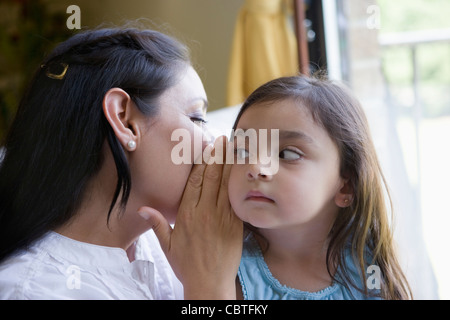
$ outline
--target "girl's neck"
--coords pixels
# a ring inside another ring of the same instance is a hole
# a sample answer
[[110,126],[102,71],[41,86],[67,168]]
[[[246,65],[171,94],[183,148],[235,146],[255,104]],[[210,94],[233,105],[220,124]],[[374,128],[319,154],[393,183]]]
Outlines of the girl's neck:
[[295,228],[290,229],[263,229],[258,231],[262,237],[256,237],[262,249],[267,245],[267,249],[264,256],[269,255],[281,259],[296,260],[313,259],[326,253],[328,246],[328,233],[322,232],[317,233],[311,232],[303,232]]
[[[328,236],[329,228],[317,228],[315,229],[308,226],[285,229],[271,229],[259,230],[261,236],[255,236],[263,251],[264,259],[272,274],[281,284],[304,291],[316,292],[331,285],[332,279],[327,269],[326,256],[328,245]],[[333,275],[335,270],[331,270]],[[267,247],[267,251],[263,249]]]

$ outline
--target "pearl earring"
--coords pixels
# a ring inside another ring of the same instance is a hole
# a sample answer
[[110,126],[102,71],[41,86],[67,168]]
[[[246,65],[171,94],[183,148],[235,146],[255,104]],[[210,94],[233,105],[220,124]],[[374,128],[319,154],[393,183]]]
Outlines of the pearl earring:
[[130,140],[127,144],[127,146],[131,149],[135,149],[136,147],[136,142],[132,140]]

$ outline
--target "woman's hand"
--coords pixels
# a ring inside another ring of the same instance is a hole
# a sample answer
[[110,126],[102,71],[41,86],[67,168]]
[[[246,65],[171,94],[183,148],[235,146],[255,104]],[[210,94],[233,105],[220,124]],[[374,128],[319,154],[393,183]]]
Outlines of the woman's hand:
[[[186,299],[235,299],[236,295],[235,286],[235,280],[242,252],[243,232],[243,223],[234,213],[228,200],[228,182],[231,164],[203,164],[194,166],[188,180],[179,209],[174,229],[173,230],[160,212],[148,207],[144,207],[139,210],[140,214],[146,216],[159,240],[162,248],[175,273],[183,284]],[[224,163],[226,156],[227,142],[226,137],[221,137],[216,140],[214,148],[224,148]],[[205,149],[205,154],[209,153]]]

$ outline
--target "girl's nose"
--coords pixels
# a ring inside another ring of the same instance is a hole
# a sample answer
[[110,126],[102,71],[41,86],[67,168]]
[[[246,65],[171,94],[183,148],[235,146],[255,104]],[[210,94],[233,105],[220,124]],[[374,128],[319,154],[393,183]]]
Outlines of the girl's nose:
[[273,177],[273,175],[269,172],[268,168],[266,168],[263,166],[259,164],[249,164],[248,167],[247,174],[247,178],[250,180],[254,180],[271,181]]

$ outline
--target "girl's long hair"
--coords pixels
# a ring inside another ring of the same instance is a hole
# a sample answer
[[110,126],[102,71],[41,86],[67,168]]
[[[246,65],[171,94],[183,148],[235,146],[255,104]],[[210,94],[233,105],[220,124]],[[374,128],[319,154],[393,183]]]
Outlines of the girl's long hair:
[[[337,145],[340,153],[340,175],[348,179],[353,192],[353,201],[349,207],[341,208],[328,237],[329,241],[327,253],[327,267],[331,277],[337,281],[338,277],[370,297],[370,293],[367,284],[366,272],[369,265],[375,265],[380,268],[381,276],[380,296],[385,299],[408,299],[413,297],[405,276],[400,266],[395,252],[392,233],[389,220],[389,210],[392,215],[392,204],[386,182],[379,164],[366,117],[360,104],[347,88],[337,83],[317,77],[294,76],[276,79],[264,84],[253,92],[244,103],[234,125],[235,130],[242,114],[253,104],[292,99],[308,109],[311,113],[315,122],[322,126]],[[348,275],[346,261],[349,250],[358,269],[364,288],[357,288]],[[334,276],[331,270],[338,270]]]
[[49,231],[62,225],[72,217],[80,205],[87,182],[97,173],[102,164],[102,146],[107,143],[113,155],[117,173],[117,183],[115,192],[112,196],[109,211],[105,210],[105,219],[109,219],[112,210],[117,202],[123,209],[130,195],[131,180],[127,159],[124,151],[102,111],[103,97],[110,88],[119,87],[128,93],[140,112],[150,117],[159,114],[158,99],[162,93],[178,81],[181,70],[191,63],[186,47],[170,37],[156,31],[131,28],[106,28],[79,33],[61,44],[42,62],[20,103],[15,119],[6,138],[4,158],[0,165],[0,262],[19,249],[26,247]]

